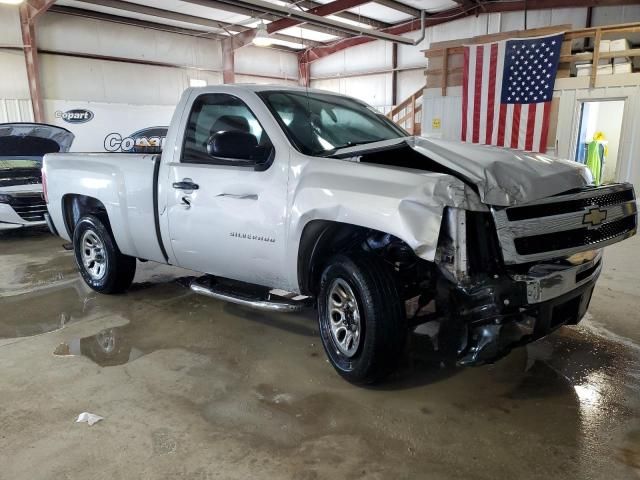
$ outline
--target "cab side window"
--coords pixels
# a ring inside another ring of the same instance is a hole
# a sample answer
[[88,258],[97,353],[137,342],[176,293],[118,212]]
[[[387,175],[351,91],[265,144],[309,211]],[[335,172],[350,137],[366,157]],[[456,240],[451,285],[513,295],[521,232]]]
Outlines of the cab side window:
[[231,94],[204,94],[198,97],[194,103],[187,122],[181,161],[183,163],[193,163],[242,166],[267,165],[273,154],[273,146],[257,119],[243,101]]

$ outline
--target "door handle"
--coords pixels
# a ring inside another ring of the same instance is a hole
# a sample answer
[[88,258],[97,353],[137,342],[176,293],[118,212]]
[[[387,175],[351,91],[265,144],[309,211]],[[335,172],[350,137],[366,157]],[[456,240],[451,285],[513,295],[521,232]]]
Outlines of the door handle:
[[173,183],[172,186],[174,189],[183,190],[197,190],[199,189],[199,185],[193,182],[189,179],[185,179],[182,181]]
[[238,194],[222,193],[217,195],[217,197],[224,197],[236,199],[254,200],[258,200],[258,198],[259,198],[257,194]]

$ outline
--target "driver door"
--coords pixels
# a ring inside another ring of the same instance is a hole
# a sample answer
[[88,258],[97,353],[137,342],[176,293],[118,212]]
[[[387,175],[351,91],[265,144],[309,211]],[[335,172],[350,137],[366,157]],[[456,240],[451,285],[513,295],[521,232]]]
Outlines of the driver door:
[[[268,286],[277,286],[281,281],[284,247],[287,168],[277,168],[278,157],[265,131],[246,103],[234,95],[218,93],[207,93],[196,97],[186,123],[184,143],[179,154],[169,166],[167,199],[168,221],[172,250],[178,266],[218,276]],[[262,153],[247,158],[244,148],[238,148],[239,154],[227,152],[224,157],[217,156],[213,146],[224,132],[242,132],[233,138],[249,138]],[[286,155],[281,161],[288,161]]]

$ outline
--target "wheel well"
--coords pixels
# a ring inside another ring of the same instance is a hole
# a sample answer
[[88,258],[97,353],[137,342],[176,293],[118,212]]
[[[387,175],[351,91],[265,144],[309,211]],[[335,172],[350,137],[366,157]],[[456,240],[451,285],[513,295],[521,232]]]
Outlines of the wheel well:
[[313,220],[306,225],[301,236],[298,253],[298,275],[300,290],[303,294],[314,295],[318,293],[320,275],[328,259],[336,253],[347,253],[359,251],[366,251],[374,253],[382,257],[394,266],[395,270],[403,270],[408,266],[425,261],[420,259],[406,242],[390,234],[373,229],[345,223],[321,220]]
[[106,208],[102,202],[96,198],[84,195],[74,194],[67,194],[62,199],[62,208],[65,227],[70,239],[73,238],[73,232],[78,221],[84,216],[90,214],[98,216],[105,221],[105,226],[110,230]]

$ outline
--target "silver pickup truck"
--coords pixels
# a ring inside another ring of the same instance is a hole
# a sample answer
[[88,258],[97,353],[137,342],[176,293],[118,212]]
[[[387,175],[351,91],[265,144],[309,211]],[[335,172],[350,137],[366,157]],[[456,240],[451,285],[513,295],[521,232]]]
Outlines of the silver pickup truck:
[[496,360],[515,347],[544,336],[560,326],[581,321],[602,267],[601,248],[635,235],[637,220],[635,194],[630,183],[593,187],[588,170],[574,162],[511,150],[410,136],[372,108],[355,99],[321,91],[272,86],[226,85],[186,90],[176,108],[161,155],[93,154],[46,154],[43,171],[50,229],[73,243],[78,267],[86,283],[97,292],[114,293],[125,291],[134,277],[137,259],[170,264],[205,273],[190,286],[196,292],[251,307],[286,312],[316,305],[321,338],[330,362],[343,377],[354,383],[373,383],[392,371],[403,354],[408,331],[425,322],[438,322],[439,340],[461,365],[480,364]]

